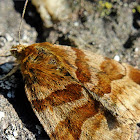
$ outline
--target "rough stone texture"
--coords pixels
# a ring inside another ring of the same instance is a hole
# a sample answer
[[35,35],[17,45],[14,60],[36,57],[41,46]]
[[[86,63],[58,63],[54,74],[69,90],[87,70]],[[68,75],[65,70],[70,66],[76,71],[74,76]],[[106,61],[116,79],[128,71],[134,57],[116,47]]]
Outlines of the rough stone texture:
[[[73,2],[69,1],[65,2],[66,8],[69,12],[65,16],[69,17],[65,20],[58,17],[57,21],[52,19],[57,18],[55,13],[56,7],[50,6],[52,5],[47,3],[52,0],[32,0],[32,3],[36,6],[37,10],[40,14],[46,28],[50,25],[46,24],[53,22],[52,28],[48,37],[46,38],[51,42],[56,43],[73,46],[90,50],[111,58],[115,58],[117,56],[121,62],[125,62],[129,63],[134,66],[140,67],[140,60],[138,59],[140,54],[140,47],[137,42],[139,42],[140,32],[140,25],[136,26],[136,24],[140,19],[140,18],[136,18],[136,14],[140,16],[140,13],[136,12],[134,13],[132,12],[138,4],[137,2],[125,1],[123,4],[121,1],[113,2],[108,3],[113,7],[110,9],[102,5],[106,3],[102,1],[98,2],[83,0],[76,0]],[[51,17],[46,23],[45,14],[46,12]],[[64,5],[58,8],[65,10],[64,9]],[[51,15],[48,9],[51,9]],[[59,4],[62,0],[58,0]],[[58,14],[63,14],[63,12],[61,13]]]
[[[132,11],[137,5],[138,1],[134,2],[128,1],[112,3],[113,9],[108,9],[102,6],[97,1],[81,0],[76,0],[72,1],[64,1],[69,3],[62,5],[63,10],[58,11],[60,15],[58,19],[57,18],[56,13],[52,13],[48,12],[47,4],[45,8],[36,9],[39,11],[39,15],[36,11],[35,7],[29,1],[27,8],[21,32],[21,43],[30,44],[37,42],[50,41],[48,42],[56,43],[62,45],[68,45],[93,51],[108,57],[113,58],[122,62],[126,62],[136,67],[140,67],[140,23],[139,25],[140,18],[140,14],[137,10],[134,14]],[[33,112],[27,99],[24,92],[24,84],[19,70],[13,75],[6,80],[0,82],[0,139],[49,139]],[[0,57],[0,74],[1,76],[9,72],[15,65],[14,61],[15,59],[11,56],[6,56],[5,58],[5,54],[10,55],[9,51],[12,45],[18,44],[18,30],[22,12],[24,4],[24,1],[0,0],[0,55],[4,55],[4,56]],[[64,13],[60,11],[67,10],[64,8],[69,8],[67,15],[65,15],[66,19],[62,19]],[[41,2],[40,4],[43,8],[45,0]],[[38,5],[37,0],[34,0],[34,5]],[[39,17],[47,17],[42,19]],[[4,53],[5,49],[8,52]],[[48,15],[44,15],[45,12]],[[46,18],[48,20],[46,23]],[[62,0],[60,0],[63,4]]]
[[1,140],[6,139],[12,140],[17,139],[35,139],[35,135],[28,130],[23,124],[19,118],[14,108],[13,107],[3,95],[0,95],[0,117],[1,115],[0,124],[0,138]]
[[[34,114],[26,97],[24,91],[24,84],[22,80],[21,81],[22,77],[19,72],[16,72],[16,73],[7,79],[3,81],[0,81],[0,139],[5,140],[13,140],[18,139],[27,140],[40,139],[45,138],[43,139],[48,139],[48,137],[44,131],[38,120]],[[12,45],[16,45],[18,42],[18,36],[19,24],[21,20],[21,15],[23,7],[24,1],[20,1],[4,0],[0,0],[0,56],[0,69],[0,76],[2,76],[7,73],[14,67],[16,63],[14,63],[14,57],[10,56],[8,55],[10,55],[9,51]],[[23,24],[21,32],[21,43],[30,44],[35,42],[37,35],[35,29],[23,21]],[[5,54],[7,55],[5,58]],[[21,10],[21,14],[20,11],[18,11]],[[7,51],[6,53],[4,52]]]

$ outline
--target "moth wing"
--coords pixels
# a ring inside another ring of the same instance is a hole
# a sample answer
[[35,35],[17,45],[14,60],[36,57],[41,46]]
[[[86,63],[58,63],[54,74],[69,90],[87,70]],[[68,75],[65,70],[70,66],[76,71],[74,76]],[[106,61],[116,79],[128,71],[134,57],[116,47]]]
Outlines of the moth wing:
[[94,54],[91,58],[89,54],[89,53],[85,52],[85,57],[89,59],[87,62],[89,66],[89,71],[91,74],[91,78],[90,82],[84,82],[84,86],[91,91],[91,94],[96,98],[108,109],[114,113],[114,115],[118,116],[118,120],[119,119],[124,122],[130,123],[134,122],[135,123],[139,123],[140,121],[140,70],[136,69],[131,66],[127,64],[121,64],[113,60],[107,58],[103,58],[99,60],[98,61],[98,65],[96,59],[100,57],[95,55]]
[[[25,89],[27,96],[36,115],[43,126],[45,130],[50,137],[51,139],[58,140],[62,139],[64,140],[68,139],[73,140],[87,140],[91,139],[97,140],[101,139],[102,140],[113,140],[111,139],[119,140],[123,140],[134,139],[134,132],[130,125],[122,124],[118,123],[115,117],[113,116],[108,112],[104,111],[99,102],[92,100],[88,98],[87,91],[80,86],[79,84],[75,85],[79,90],[80,91],[75,91],[69,89],[65,89],[65,92],[66,96],[65,100],[61,98],[61,92],[63,95],[63,91],[57,92],[59,91],[56,91],[47,97],[43,99],[37,99],[35,100],[31,98],[31,94],[39,94],[37,93],[33,93],[25,84]],[[77,99],[72,98],[71,94],[80,94]],[[56,100],[54,99],[53,101],[53,98],[57,98]],[[41,93],[44,94],[46,93]]]
[[62,60],[67,69],[71,75],[73,77],[85,87],[91,94],[94,98],[95,99],[101,102],[104,107],[105,107],[113,113],[113,115],[118,116],[118,120],[129,123],[129,124],[134,122],[135,124],[140,122],[140,70],[136,69],[131,66],[126,64],[122,64],[116,61],[93,53],[89,51],[74,48],[66,46],[60,46],[56,45],[55,48],[60,48],[61,52],[67,54],[62,57]]
[[[44,128],[48,134],[52,139],[58,139],[63,138],[68,139],[82,139],[85,135],[85,139],[99,138],[106,139],[113,138],[111,139],[118,138],[124,140],[124,139],[133,138],[134,134],[133,124],[132,126],[127,123],[117,122],[119,118],[114,115],[115,111],[119,110],[117,113],[120,118],[124,118],[120,115],[123,115],[119,104],[125,99],[123,95],[121,102],[116,98],[119,103],[116,104],[109,95],[114,94],[112,90],[115,86],[112,87],[112,83],[124,78],[122,77],[126,77],[126,72],[124,66],[114,61],[113,60],[108,59],[106,60],[111,61],[109,64],[111,66],[105,65],[109,63],[102,64],[106,59],[103,57],[86,51],[68,47],[55,45],[52,45],[48,43],[37,43],[39,44],[34,44],[25,48],[25,57],[21,61],[21,71],[25,81],[25,86],[27,97],[30,102],[35,113],[42,124]],[[133,94],[129,92],[129,86],[128,89],[128,96],[126,91],[125,95],[130,99],[129,94]],[[104,109],[108,110],[109,115],[106,115],[106,111]],[[108,117],[112,112],[114,116]],[[105,94],[109,96],[105,99]],[[116,66],[116,70],[114,70],[114,66]],[[112,67],[112,61],[114,62]],[[119,97],[119,92],[117,92],[117,93]],[[136,89],[140,88],[138,86]],[[137,94],[138,98],[140,96]],[[100,107],[103,105],[105,107]],[[110,68],[108,71],[108,67]],[[118,71],[116,75],[116,71]],[[123,89],[122,87],[119,89]],[[110,124],[114,124],[113,126]]]

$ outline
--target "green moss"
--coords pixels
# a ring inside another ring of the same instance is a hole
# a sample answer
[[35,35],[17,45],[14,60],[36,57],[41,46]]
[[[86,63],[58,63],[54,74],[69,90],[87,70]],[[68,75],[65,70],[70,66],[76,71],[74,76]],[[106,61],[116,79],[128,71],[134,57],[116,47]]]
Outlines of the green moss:
[[132,9],[132,12],[135,13],[136,11],[136,9]]
[[105,6],[107,9],[111,9],[112,8],[112,4],[108,2],[105,2]]
[[99,11],[101,16],[103,17],[110,14],[111,12],[112,7],[113,7],[112,3],[100,0],[98,4],[98,11]]
[[140,6],[139,4],[136,8],[139,13],[140,13]]
[[99,2],[99,6],[103,7],[101,8],[111,9],[112,8],[112,4],[108,2],[100,1]]
[[140,5],[137,5],[136,7],[131,10],[133,11],[131,12],[136,13],[136,10],[139,14],[140,12]]

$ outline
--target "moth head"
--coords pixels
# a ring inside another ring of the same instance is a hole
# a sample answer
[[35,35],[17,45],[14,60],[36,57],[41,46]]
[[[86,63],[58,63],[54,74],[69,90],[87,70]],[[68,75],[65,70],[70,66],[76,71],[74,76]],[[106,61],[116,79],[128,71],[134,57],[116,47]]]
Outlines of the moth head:
[[20,45],[12,46],[12,47],[10,51],[13,56],[18,59],[21,55],[21,54],[25,49],[25,48],[28,46],[24,45],[18,44]]

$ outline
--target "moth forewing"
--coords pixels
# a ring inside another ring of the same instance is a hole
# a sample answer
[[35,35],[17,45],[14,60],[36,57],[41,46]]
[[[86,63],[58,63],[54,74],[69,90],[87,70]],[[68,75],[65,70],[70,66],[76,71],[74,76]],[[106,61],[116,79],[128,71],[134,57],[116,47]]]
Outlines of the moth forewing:
[[[25,90],[28,98],[35,113],[46,131],[49,135],[51,139],[97,139],[101,138],[106,140],[111,139],[129,139],[127,138],[134,139],[134,129],[136,124],[139,120],[139,106],[135,107],[134,102],[131,102],[132,96],[134,101],[138,104],[139,90],[139,85],[135,77],[130,75],[130,67],[131,69],[131,74],[135,72],[138,77],[140,71],[124,64],[123,65],[115,61],[90,52],[66,46],[58,46],[45,42],[43,43],[37,43],[23,48],[22,51],[17,51],[16,54],[20,53],[21,57],[20,58],[21,71],[25,81]],[[100,60],[93,62],[94,58],[100,58]],[[137,115],[134,114],[134,106]]]

